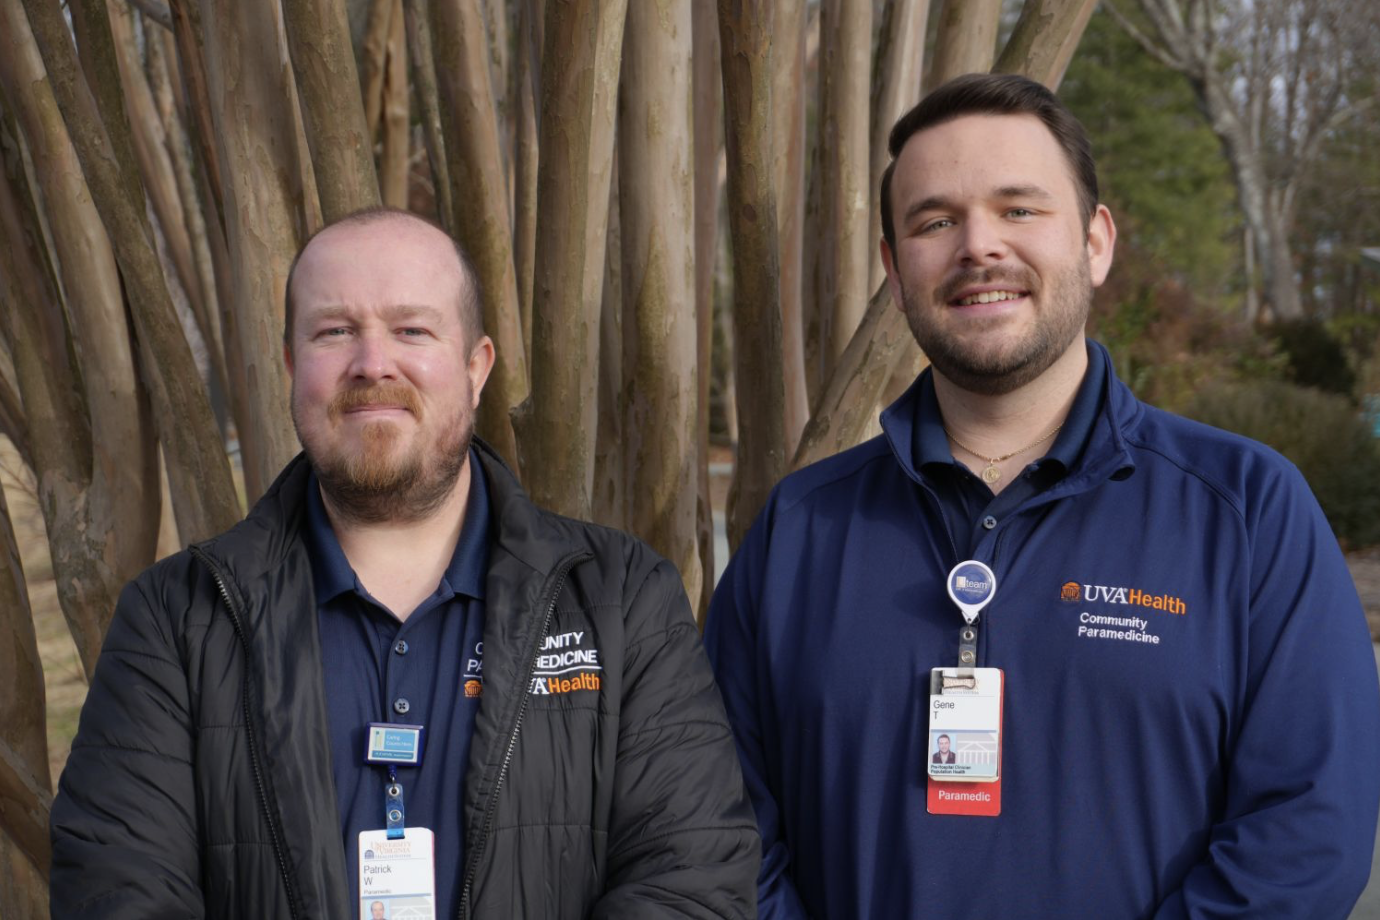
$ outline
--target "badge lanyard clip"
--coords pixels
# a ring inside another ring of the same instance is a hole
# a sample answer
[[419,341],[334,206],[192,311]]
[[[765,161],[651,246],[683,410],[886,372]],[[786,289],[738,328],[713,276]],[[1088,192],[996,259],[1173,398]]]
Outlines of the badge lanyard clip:
[[397,780],[396,767],[389,765],[389,782],[385,788],[385,810],[387,839],[402,839],[405,834],[405,815],[402,785]]
[[956,688],[972,689],[975,685],[974,668],[976,664],[977,642],[979,633],[978,620],[981,612],[994,597],[996,586],[995,575],[987,565],[974,559],[958,563],[950,572],[947,579],[948,594],[959,609],[964,621],[959,634],[959,656],[957,676],[945,678],[945,689]]

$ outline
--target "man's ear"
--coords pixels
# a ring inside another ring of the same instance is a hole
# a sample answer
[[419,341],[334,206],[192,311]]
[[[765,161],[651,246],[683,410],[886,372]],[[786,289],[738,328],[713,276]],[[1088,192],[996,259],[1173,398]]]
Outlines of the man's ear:
[[472,408],[478,408],[481,392],[493,368],[496,358],[495,346],[491,338],[486,335],[481,337],[472,349],[468,360],[467,373],[469,377],[472,389]]
[[1099,204],[1089,223],[1087,238],[1087,247],[1091,280],[1094,287],[1100,286],[1105,280],[1111,268],[1116,238],[1116,227],[1107,206]]

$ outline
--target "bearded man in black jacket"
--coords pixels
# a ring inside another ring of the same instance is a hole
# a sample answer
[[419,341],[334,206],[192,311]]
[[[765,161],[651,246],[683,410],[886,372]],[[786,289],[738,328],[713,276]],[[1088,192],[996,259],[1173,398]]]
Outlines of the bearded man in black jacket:
[[641,543],[615,531],[562,518],[533,506],[495,453],[472,436],[474,412],[496,356],[482,329],[477,276],[463,252],[438,228],[406,212],[378,209],[354,214],[322,230],[305,246],[289,275],[285,354],[292,376],[292,417],[304,447],[240,525],[146,570],[121,595],[53,810],[53,917],[369,918],[374,903],[466,918],[754,917],[759,842],[725,717],[676,571]]

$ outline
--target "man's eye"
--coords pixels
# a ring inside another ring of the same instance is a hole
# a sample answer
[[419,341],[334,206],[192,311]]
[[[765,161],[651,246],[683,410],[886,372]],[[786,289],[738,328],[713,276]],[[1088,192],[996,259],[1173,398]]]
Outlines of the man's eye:
[[1029,217],[1034,216],[1034,212],[1030,209],[1017,207],[1017,208],[1008,209],[1008,216],[1019,217]]
[[401,330],[401,335],[412,337],[417,337],[429,335],[428,331],[422,328],[414,327],[409,327]]
[[349,334],[350,330],[346,327],[333,327],[320,332],[321,336],[326,337],[341,337]]
[[947,218],[940,218],[925,224],[921,226],[920,233],[929,233],[937,230],[946,228],[953,225],[953,221]]

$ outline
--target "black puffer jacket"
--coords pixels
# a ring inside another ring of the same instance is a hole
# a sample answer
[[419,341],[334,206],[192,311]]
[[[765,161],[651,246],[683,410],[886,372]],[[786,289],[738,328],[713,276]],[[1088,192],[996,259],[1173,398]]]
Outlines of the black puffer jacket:
[[[636,541],[614,531],[550,515],[531,504],[496,455],[479,445],[493,505],[494,534],[486,586],[485,683],[465,779],[465,858],[461,918],[753,917],[760,844],[721,703],[674,568]],[[55,918],[349,918],[348,887],[330,760],[311,569],[301,537],[309,466],[299,456],[245,519],[228,533],[152,566],[124,590],[100,659],[53,812],[52,910]],[[604,665],[600,689],[542,695],[530,692],[536,654],[546,634],[587,632]]]

